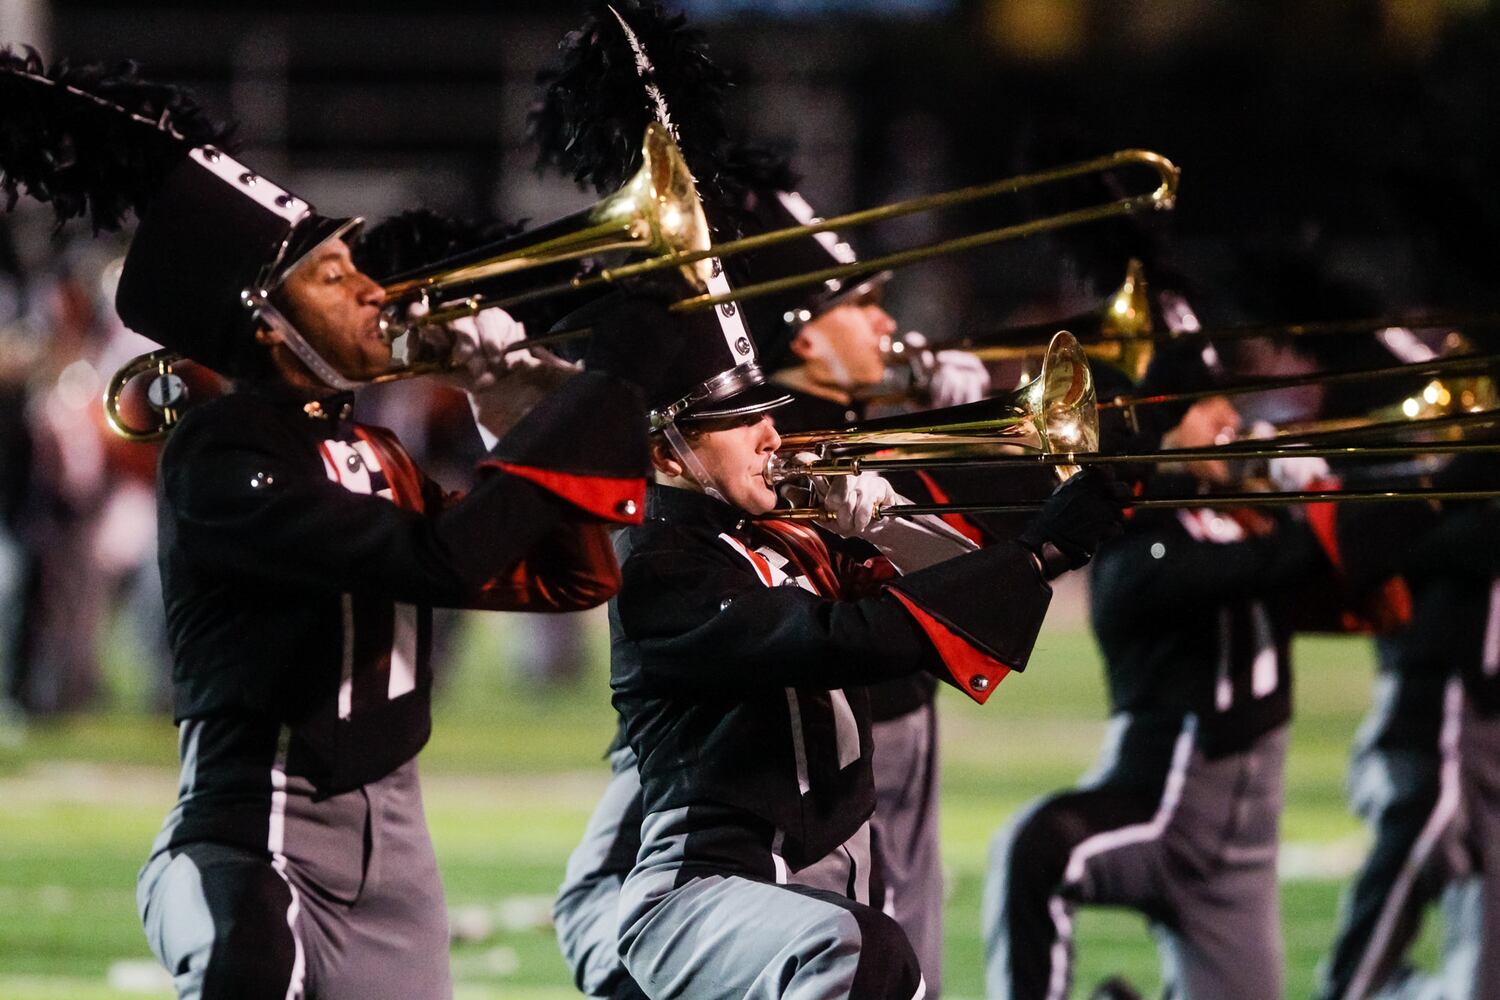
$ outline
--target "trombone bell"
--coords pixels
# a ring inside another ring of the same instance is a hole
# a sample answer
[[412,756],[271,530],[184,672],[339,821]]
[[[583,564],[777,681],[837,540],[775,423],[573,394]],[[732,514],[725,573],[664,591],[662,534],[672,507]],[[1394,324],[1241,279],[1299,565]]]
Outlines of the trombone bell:
[[[772,485],[804,475],[857,475],[861,458],[878,452],[912,458],[1005,454],[1017,450],[1043,453],[1096,451],[1100,434],[1092,376],[1082,349],[1071,333],[1058,332],[1049,345],[1038,376],[1014,392],[951,408],[873,420],[850,428],[794,433],[782,436],[782,446],[766,469],[766,479]],[[1060,465],[1054,467],[1060,480],[1078,471],[1078,466]]]
[[1029,345],[1026,340],[1047,330],[1068,326],[1081,331],[1076,335],[1089,357],[1112,365],[1136,383],[1141,381],[1153,356],[1155,343],[1149,295],[1141,261],[1131,258],[1123,282],[1110,297],[1092,311],[1048,326],[1041,325],[975,336],[955,346],[987,362],[1033,359],[1044,338],[1040,336]]
[[[642,165],[618,191],[579,213],[500,242],[483,251],[462,255],[395,279],[383,287],[392,304],[385,327],[392,338],[407,331],[401,313],[417,295],[433,299],[433,314],[424,321],[431,324],[443,309],[441,292],[462,287],[472,292],[476,283],[526,270],[614,251],[640,251],[660,256],[691,254],[710,248],[710,232],[691,173],[666,128],[654,122],[648,126],[642,145]],[[683,264],[676,268],[695,291],[704,291],[713,265],[706,259]]]
[[104,395],[103,406],[107,424],[117,436],[131,442],[150,442],[164,438],[180,418],[186,407],[199,396],[211,397],[222,392],[222,380],[207,369],[165,348],[135,357],[117,370],[109,382]]

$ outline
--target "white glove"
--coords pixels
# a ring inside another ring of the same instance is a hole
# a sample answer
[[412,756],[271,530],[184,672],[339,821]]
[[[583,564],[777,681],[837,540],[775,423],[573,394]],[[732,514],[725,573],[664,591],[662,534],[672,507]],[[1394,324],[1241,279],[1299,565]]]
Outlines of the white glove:
[[1323,457],[1292,457],[1271,459],[1268,463],[1268,476],[1279,491],[1305,491],[1314,481],[1331,479],[1332,475],[1329,465]]
[[935,365],[929,387],[933,407],[945,407],[978,401],[988,396],[991,386],[989,371],[981,360],[969,352],[952,350],[943,350],[935,353]]
[[485,390],[494,385],[500,377],[514,370],[535,367],[543,363],[529,350],[506,350],[527,338],[524,325],[502,309],[493,308],[450,322],[447,329],[455,336],[449,356],[449,364],[453,370],[450,381],[474,392]]
[[876,473],[865,472],[855,476],[833,477],[831,481],[819,477],[814,479],[814,488],[818,490],[823,508],[834,516],[834,531],[847,537],[861,535],[875,521],[877,508],[900,502],[900,498],[888,481]]

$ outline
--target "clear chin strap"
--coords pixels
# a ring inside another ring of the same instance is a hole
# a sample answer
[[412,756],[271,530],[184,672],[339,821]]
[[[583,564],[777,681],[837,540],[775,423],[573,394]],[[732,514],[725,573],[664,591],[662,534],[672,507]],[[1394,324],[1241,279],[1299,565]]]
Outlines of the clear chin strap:
[[728,502],[690,445],[680,431],[675,421],[669,421],[661,427],[661,431],[673,452],[689,475],[702,489],[705,494],[722,502]]
[[264,294],[247,292],[244,296],[245,304],[255,319],[272,327],[281,335],[284,343],[303,363],[315,377],[331,388],[340,391],[352,391],[363,387],[367,383],[346,379],[309,345],[292,324],[265,298]]
[[826,337],[819,336],[813,339],[814,349],[811,356],[823,363],[827,370],[833,385],[845,390],[852,391],[855,387],[853,377],[836,350],[828,342]]

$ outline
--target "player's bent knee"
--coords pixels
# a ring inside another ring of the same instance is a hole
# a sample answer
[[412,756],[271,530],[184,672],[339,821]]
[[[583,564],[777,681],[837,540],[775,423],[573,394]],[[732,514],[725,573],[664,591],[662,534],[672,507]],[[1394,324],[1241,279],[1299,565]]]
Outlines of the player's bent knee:
[[1029,887],[1046,888],[1049,892],[1063,877],[1072,847],[1080,839],[1071,815],[1059,803],[1047,803],[1010,832],[1005,863],[1009,883],[1014,890]]
[[912,1000],[922,983],[922,976],[918,959],[905,933],[896,921],[880,911],[864,908],[855,914],[860,933],[858,960],[851,997],[879,1000]]
[[275,872],[268,868],[213,898],[214,938],[202,978],[202,1000],[259,1000],[263,998],[285,999],[302,971],[298,958],[298,948],[290,919],[294,912],[291,891]]

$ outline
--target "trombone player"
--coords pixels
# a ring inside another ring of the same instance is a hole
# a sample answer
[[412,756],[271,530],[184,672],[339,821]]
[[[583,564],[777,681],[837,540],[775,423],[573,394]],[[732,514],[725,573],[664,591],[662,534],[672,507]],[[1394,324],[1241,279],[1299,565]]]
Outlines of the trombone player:
[[[624,584],[611,609],[611,688],[642,787],[638,854],[618,893],[618,952],[635,985],[645,996],[907,998],[924,995],[920,965],[899,924],[883,913],[868,820],[876,808],[867,685],[924,670],[984,701],[1009,669],[1022,667],[1045,610],[1047,569],[1080,564],[1119,525],[1118,504],[1099,476],[1077,476],[1052,496],[1021,541],[932,562],[933,537],[919,525],[871,536],[869,509],[846,511],[838,532],[762,520],[778,503],[763,474],[779,443],[772,413],[787,397],[752,364],[736,363],[724,339],[647,302],[625,300],[588,309],[595,333],[588,364],[641,383],[651,409],[654,482],[648,490],[646,523],[618,538]],[[682,947],[690,927],[697,943]]]
[[[941,995],[943,876],[938,838],[935,680],[923,673],[868,686],[875,760],[874,779],[877,806],[871,821],[888,909],[916,950],[930,997]],[[888,271],[747,302],[741,312],[770,371],[769,382],[784,400],[774,413],[777,426],[798,430],[841,426],[862,418],[865,394],[889,382],[887,347],[898,325],[880,303]],[[638,852],[641,805],[637,760],[621,733],[610,750],[613,778],[570,861],[553,910],[560,944],[580,987],[592,994],[621,998],[640,995],[616,957],[616,898]],[[730,271],[761,281],[854,261],[852,249],[829,234],[820,235],[745,255],[750,259]],[[812,210],[797,192],[773,186],[770,180],[780,169],[745,177],[747,196],[742,230],[747,234],[812,221]],[[867,528],[875,504],[899,498],[883,478],[868,474],[854,483],[841,479],[822,497],[827,510],[848,530]],[[988,374],[972,355],[939,351],[929,379],[934,393],[954,404],[978,399],[988,388]],[[930,498],[921,479],[913,475],[899,484],[903,493]],[[965,550],[963,539],[939,541],[949,556]]]
[[[1308,525],[1290,515],[1199,509],[1135,512],[1120,538],[1100,551],[1091,568],[1091,621],[1105,659],[1112,720],[1099,763],[1080,785],[1033,803],[994,837],[983,903],[987,996],[1012,1000],[1065,998],[1072,986],[1072,911],[1081,904],[1126,906],[1146,914],[1156,934],[1169,997],[1262,1000],[1282,995],[1282,956],[1275,862],[1290,695],[1291,590],[1329,568]],[[1224,397],[1210,397],[1191,406],[1162,438],[1164,447],[1209,447],[1236,436],[1241,417]],[[1174,493],[1213,492],[1231,482],[1226,462],[1193,462],[1174,476],[1159,475],[1153,485],[1181,484]],[[1179,348],[1157,364],[1174,366],[1178,380],[1197,370],[1196,384],[1212,385],[1206,359]],[[1103,984],[1094,996],[1115,1000],[1138,996],[1120,981]],[[1273,463],[1273,477],[1297,470]]]
[[[813,221],[813,211],[798,192],[786,163],[763,151],[740,147],[725,151],[711,140],[724,130],[722,112],[713,107],[715,70],[698,35],[650,4],[623,4],[565,37],[562,57],[533,113],[540,167],[565,166],[607,191],[627,172],[608,155],[581,155],[601,135],[626,134],[631,128],[611,115],[599,121],[579,112],[592,95],[635,84],[632,80],[599,79],[604,66],[652,65],[644,79],[655,88],[694,74],[705,76],[694,91],[655,92],[680,124],[690,164],[699,177],[712,179],[708,210],[721,231],[753,234]],[[867,396],[889,383],[888,352],[898,326],[880,303],[889,271],[826,282],[816,288],[747,301],[739,310],[778,391],[789,399],[777,412],[778,425],[799,429],[842,426],[862,418]],[[936,741],[932,678],[913,674],[871,688],[877,807],[873,822],[890,910],[917,951],[929,996],[940,995],[943,887],[938,843]],[[618,960],[617,898],[640,847],[641,798],[637,759],[621,733],[609,751],[613,777],[570,861],[553,910],[559,943],[579,988],[592,995],[635,998],[640,993]],[[821,233],[724,261],[735,279],[772,280],[854,261],[853,252],[832,233]],[[922,369],[927,396],[940,406],[972,401],[989,391],[988,372],[969,354],[942,351],[927,355]],[[896,496],[882,478],[868,475],[855,486],[841,480],[824,499],[851,526],[866,527],[876,501]],[[684,65],[655,69],[640,40],[670,38]],[[903,489],[924,496],[923,483],[913,476]]]
[[[53,200],[60,219],[91,210],[96,226],[114,228],[130,205],[142,215],[120,278],[116,307],[127,325],[235,381],[235,391],[188,411],[164,450],[159,471],[160,545],[182,769],[180,791],[138,880],[138,905],[149,943],[183,997],[447,998],[450,994],[446,908],[424,816],[415,758],[431,731],[430,606],[564,611],[595,606],[614,592],[619,576],[604,528],[639,519],[645,440],[636,393],[604,375],[575,374],[507,427],[491,422],[498,441],[480,465],[478,485],[464,498],[449,496],[422,474],[390,432],[350,422],[351,389],[388,370],[392,352],[379,326],[385,293],[353,266],[345,240],[359,221],[329,218],[219,149],[221,133],[182,92],[141,79],[127,62],[117,73],[90,66],[51,75],[34,54],[0,57],[8,129],[40,130],[9,146],[45,154],[3,165],[6,181]],[[519,387],[503,357],[521,331],[501,315],[455,330],[454,378],[471,390]]]

